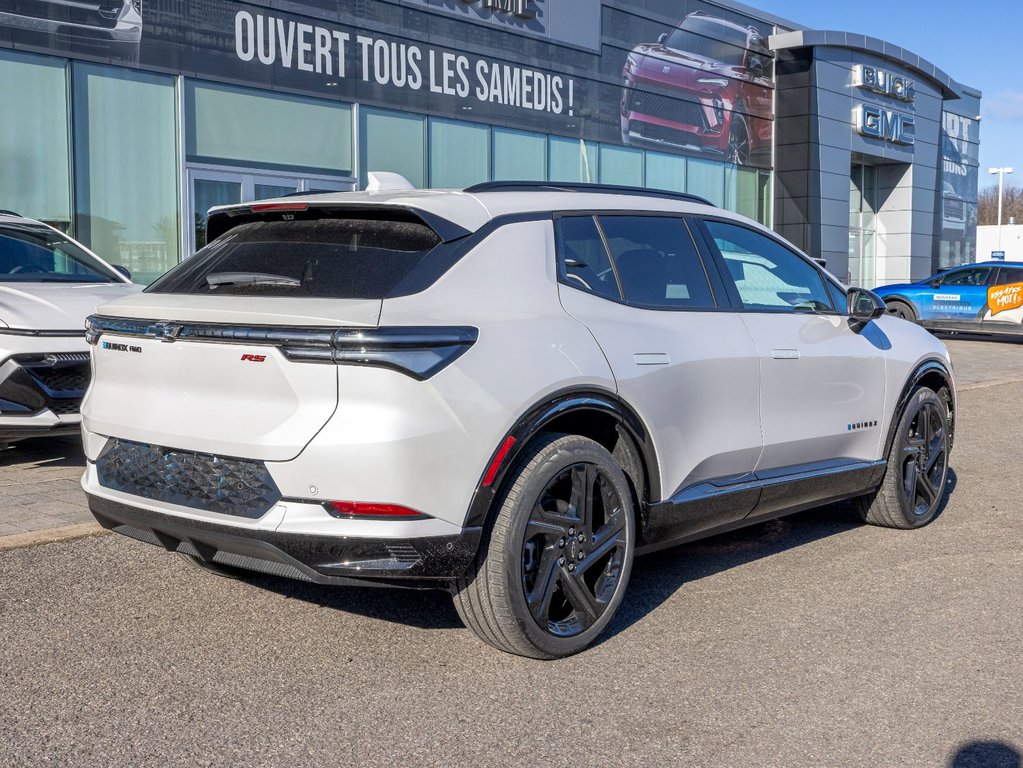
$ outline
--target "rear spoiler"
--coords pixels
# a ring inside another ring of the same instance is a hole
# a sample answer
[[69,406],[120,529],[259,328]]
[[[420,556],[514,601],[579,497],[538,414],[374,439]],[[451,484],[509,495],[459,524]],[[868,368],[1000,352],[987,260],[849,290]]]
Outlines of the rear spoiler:
[[435,214],[412,206],[324,203],[297,201],[254,203],[212,209],[209,213],[206,224],[206,242],[210,242],[239,225],[252,222],[328,218],[353,218],[386,221],[418,223],[427,226],[445,243],[461,239],[473,233],[463,227]]

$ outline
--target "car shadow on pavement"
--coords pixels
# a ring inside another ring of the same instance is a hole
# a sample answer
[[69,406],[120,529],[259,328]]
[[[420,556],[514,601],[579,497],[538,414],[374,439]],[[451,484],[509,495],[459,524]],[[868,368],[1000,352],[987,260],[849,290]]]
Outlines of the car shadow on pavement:
[[0,468],[16,467],[27,469],[42,467],[52,468],[67,467],[85,467],[85,459],[81,439],[76,436],[35,438],[20,441],[0,451]]
[[949,761],[948,768],[1021,768],[1023,764],[1023,755],[1014,747],[1001,741],[972,741],[959,748]]
[[[687,583],[859,527],[863,524],[850,501],[812,509],[792,516],[676,547],[636,559],[626,597],[611,625],[596,643],[601,643],[626,629],[653,611]],[[443,592],[376,588],[332,587],[267,576],[252,575],[249,581],[288,598],[301,600],[324,607],[424,629],[448,629],[462,626],[448,595]],[[937,514],[942,513],[956,484],[956,474],[950,470],[947,496]]]

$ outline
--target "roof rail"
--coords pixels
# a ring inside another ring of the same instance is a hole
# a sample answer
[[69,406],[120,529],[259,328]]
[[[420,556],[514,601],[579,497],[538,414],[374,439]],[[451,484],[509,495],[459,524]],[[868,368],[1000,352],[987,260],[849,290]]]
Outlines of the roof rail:
[[0,209],[0,215],[5,215],[17,217],[22,219],[21,215],[13,211],[4,209]]
[[539,192],[544,191],[600,193],[652,197],[704,204],[713,207],[718,207],[706,199],[696,195],[665,190],[620,185],[577,182],[498,181],[475,184],[462,190],[468,193],[493,192],[528,191]]

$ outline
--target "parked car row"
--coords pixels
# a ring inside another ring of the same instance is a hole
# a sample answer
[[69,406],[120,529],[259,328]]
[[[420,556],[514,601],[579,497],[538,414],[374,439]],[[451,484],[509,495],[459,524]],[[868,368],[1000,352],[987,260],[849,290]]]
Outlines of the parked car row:
[[74,240],[46,225],[5,211],[0,213],[0,445],[31,436],[74,434],[80,430],[79,408],[89,382],[89,348],[84,339],[84,318],[99,305],[140,290],[122,268],[111,266]]

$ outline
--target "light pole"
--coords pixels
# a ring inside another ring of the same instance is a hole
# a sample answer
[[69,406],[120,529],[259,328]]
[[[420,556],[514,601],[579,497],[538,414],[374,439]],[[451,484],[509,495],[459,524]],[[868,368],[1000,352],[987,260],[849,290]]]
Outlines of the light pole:
[[997,174],[999,178],[998,195],[997,224],[997,228],[998,249],[1001,250],[1002,246],[1001,235],[1004,175],[1011,174],[1015,171],[1012,167],[989,168],[989,174]]

